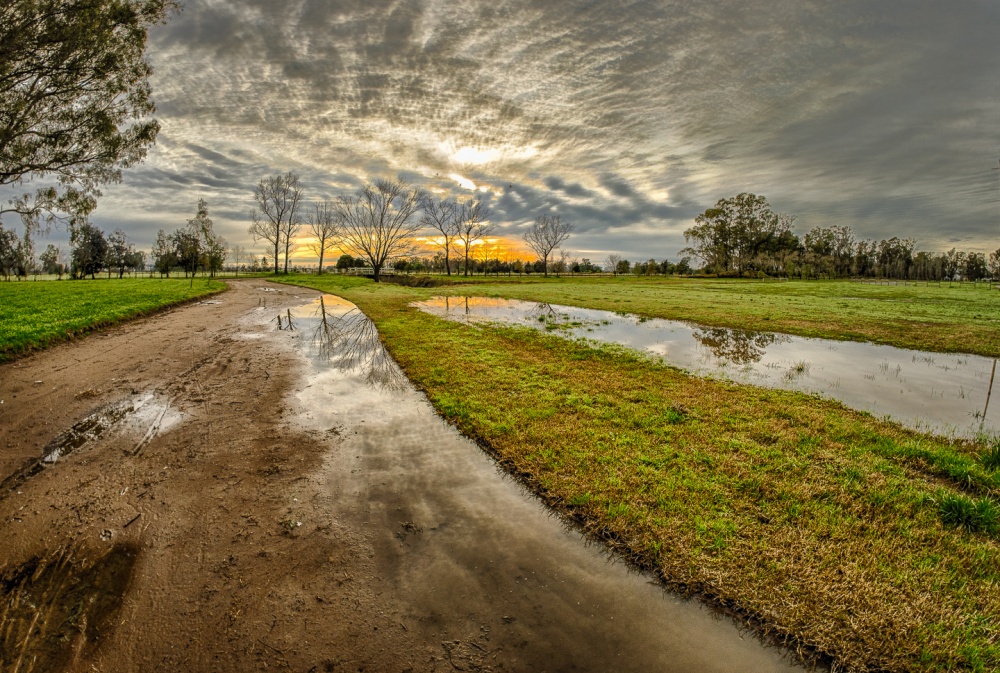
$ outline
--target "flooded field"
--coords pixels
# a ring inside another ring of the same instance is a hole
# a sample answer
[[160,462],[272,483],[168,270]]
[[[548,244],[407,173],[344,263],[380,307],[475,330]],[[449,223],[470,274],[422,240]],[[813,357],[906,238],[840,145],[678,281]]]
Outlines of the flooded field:
[[989,402],[995,378],[996,360],[974,355],[930,353],[867,343],[806,338],[780,334],[701,326],[678,321],[639,318],[635,315],[524,301],[486,298],[437,297],[413,306],[446,319],[471,323],[487,322],[526,326],[568,338],[618,344],[650,353],[671,365],[700,376],[712,376],[748,384],[806,392],[835,399],[850,407],[891,418],[913,428],[949,435],[972,436],[979,432],[1000,432],[1000,401]]
[[295,398],[299,423],[340,440],[329,454],[324,471],[328,494],[325,504],[342,520],[371,532],[379,575],[386,578],[402,627],[432,642],[441,642],[453,670],[777,671],[802,670],[789,652],[763,643],[731,620],[694,600],[684,600],[664,591],[652,577],[635,572],[562,523],[542,503],[504,475],[481,450],[438,417],[425,397],[415,390],[382,347],[373,323],[351,303],[326,295],[315,302],[274,317],[274,326],[293,339],[310,362]]

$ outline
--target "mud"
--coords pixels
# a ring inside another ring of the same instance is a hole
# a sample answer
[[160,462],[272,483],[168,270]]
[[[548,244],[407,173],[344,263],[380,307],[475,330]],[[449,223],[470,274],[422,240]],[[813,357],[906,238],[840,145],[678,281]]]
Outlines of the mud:
[[703,326],[679,321],[641,318],[635,315],[524,301],[469,297],[437,298],[415,304],[419,309],[452,320],[474,323],[491,322],[527,326],[568,338],[618,344],[649,353],[667,363],[700,376],[718,377],[741,383],[805,392],[837,400],[848,406],[894,420],[913,428],[951,436],[972,437],[983,432],[1000,433],[1000,407],[988,405],[994,381],[995,360],[975,355],[933,353],[859,342],[837,341]]
[[[790,659],[697,603],[680,600],[593,547],[504,477],[482,453],[438,419],[378,346],[372,325],[352,307],[310,291],[249,280],[237,282],[214,303],[193,304],[87,337],[0,367],[0,480],[10,478],[31,462],[45,467],[13,486],[0,501],[0,633],[3,671],[223,671],[786,670]],[[56,447],[58,460],[42,461]]]

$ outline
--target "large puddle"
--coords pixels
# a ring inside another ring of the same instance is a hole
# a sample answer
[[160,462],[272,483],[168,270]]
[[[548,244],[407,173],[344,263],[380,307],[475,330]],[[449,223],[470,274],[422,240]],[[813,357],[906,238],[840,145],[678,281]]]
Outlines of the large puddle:
[[685,600],[666,592],[652,577],[635,572],[559,520],[542,503],[504,475],[481,450],[438,417],[425,397],[415,390],[382,347],[373,324],[354,305],[332,296],[325,297],[274,319],[275,325],[297,341],[310,363],[297,397],[301,424],[339,438],[322,474],[328,485],[328,505],[338,518],[372,534],[379,576],[385,579],[402,627],[420,634],[425,642],[441,643],[440,657],[456,670],[638,671],[801,671],[788,652],[766,644],[697,600]]
[[486,298],[438,297],[414,305],[422,310],[447,319],[472,323],[488,322],[531,327],[569,338],[619,344],[656,355],[669,364],[697,375],[719,377],[741,383],[806,392],[835,399],[850,407],[890,418],[917,429],[943,434],[969,437],[981,432],[1000,432],[1000,398],[987,403],[997,360],[974,355],[929,353],[861,342],[837,341],[695,325],[678,321],[639,318],[635,315],[524,301]]

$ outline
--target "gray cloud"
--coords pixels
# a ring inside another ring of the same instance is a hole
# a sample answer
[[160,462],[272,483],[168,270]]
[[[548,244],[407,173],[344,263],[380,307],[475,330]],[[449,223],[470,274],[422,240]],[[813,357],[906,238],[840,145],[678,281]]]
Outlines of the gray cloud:
[[499,0],[289,0],[189,0],[183,12],[153,33],[150,49],[162,136],[146,164],[129,172],[123,184],[110,189],[96,216],[136,212],[143,228],[159,216],[168,227],[204,196],[235,238],[244,236],[251,186],[264,175],[297,169],[316,199],[354,188],[370,176],[406,173],[423,187],[469,195],[452,175],[486,188],[508,233],[543,212],[558,212],[579,226],[571,245],[591,250],[660,251],[659,256],[674,255],[693,216],[719,199],[745,190],[766,194],[777,209],[798,215],[797,228],[849,224],[863,237],[914,236],[924,249],[954,245],[995,250],[1000,235],[996,164],[1000,134],[994,118],[1000,102],[1000,54],[994,44],[1000,28],[1000,6],[982,1],[890,0],[882,3],[785,0],[674,2]]

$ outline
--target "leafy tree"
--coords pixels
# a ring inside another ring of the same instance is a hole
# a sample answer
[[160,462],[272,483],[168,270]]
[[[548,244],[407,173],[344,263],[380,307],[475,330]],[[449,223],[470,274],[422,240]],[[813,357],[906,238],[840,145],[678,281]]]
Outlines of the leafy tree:
[[57,274],[60,280],[65,270],[64,266],[60,261],[61,252],[58,247],[53,244],[48,244],[45,251],[39,257],[42,267],[43,273],[50,274]]
[[215,273],[222,270],[228,250],[226,240],[214,232],[214,224],[208,214],[208,205],[206,200],[199,198],[196,216],[188,221],[188,232],[198,238],[199,242],[198,248],[199,256],[197,267],[207,270],[213,278]]
[[87,222],[83,222],[72,229],[71,238],[72,252],[71,271],[74,278],[82,278],[89,275],[93,278],[104,268],[104,264],[107,257],[108,243],[103,232],[97,227]]
[[154,269],[163,276],[169,277],[170,272],[177,264],[177,260],[176,249],[173,242],[169,236],[161,228],[158,233],[151,255],[153,263]]
[[720,199],[714,207],[708,209],[696,218],[696,226],[684,231],[685,240],[693,245],[681,251],[701,258],[707,266],[720,273],[728,273],[734,271],[741,276],[747,271],[753,269],[755,263],[771,241],[790,229],[792,217],[773,212],[765,197],[749,193],[742,193],[729,199]]
[[18,239],[16,235],[13,231],[0,227],[0,274],[8,281],[11,275],[15,273],[17,262],[17,253]]
[[543,272],[547,277],[548,269],[548,261],[553,252],[557,248],[571,235],[573,228],[571,223],[563,221],[560,215],[543,215],[538,217],[526,232],[523,237],[528,246],[532,249],[541,260],[543,265]]
[[626,275],[630,273],[631,267],[630,262],[626,259],[620,259],[616,265],[616,275]]
[[384,180],[377,180],[362,187],[352,196],[341,197],[336,203],[339,226],[340,247],[348,253],[361,258],[372,266],[374,282],[379,282],[382,270],[389,259],[410,253],[414,237],[422,225],[414,218],[419,209],[422,196],[421,192],[400,180]]
[[1000,280],[1000,249],[998,249],[990,254],[988,263],[991,276],[994,280]]
[[[121,170],[141,161],[158,133],[159,124],[149,116],[155,109],[150,97],[151,67],[144,57],[148,27],[163,21],[175,3],[171,0],[9,0],[0,4],[0,186],[16,186],[40,180],[48,183],[31,193],[16,195],[0,213],[18,213],[28,227],[36,226],[42,216],[49,222],[58,217],[67,217],[71,225],[83,224],[87,215],[94,209],[101,185],[121,180]],[[80,240],[93,239],[91,229]]]
[[109,275],[116,270],[119,278],[122,278],[131,261],[131,257],[134,252],[134,247],[128,240],[124,231],[117,229],[107,238],[108,247],[107,254],[106,265]]
[[337,261],[336,268],[340,270],[352,268],[356,265],[355,260],[351,255],[347,254],[342,254]]
[[186,278],[189,272],[193,278],[201,264],[203,251],[201,237],[191,228],[177,229],[170,237],[174,250],[176,264],[184,270]]

